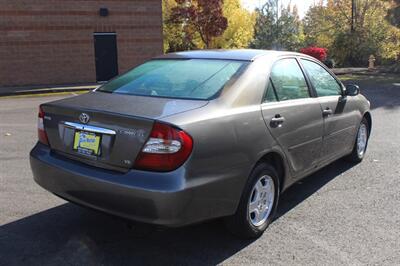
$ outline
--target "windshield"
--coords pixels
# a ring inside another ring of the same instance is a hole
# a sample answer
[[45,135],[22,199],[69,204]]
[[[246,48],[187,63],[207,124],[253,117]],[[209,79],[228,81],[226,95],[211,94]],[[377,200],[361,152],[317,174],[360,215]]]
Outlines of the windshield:
[[191,59],[187,60],[151,60],[139,66],[99,88],[98,91],[113,93],[136,95],[161,97],[199,99],[206,100],[215,97],[225,85],[246,63],[241,61],[223,60],[214,60]]

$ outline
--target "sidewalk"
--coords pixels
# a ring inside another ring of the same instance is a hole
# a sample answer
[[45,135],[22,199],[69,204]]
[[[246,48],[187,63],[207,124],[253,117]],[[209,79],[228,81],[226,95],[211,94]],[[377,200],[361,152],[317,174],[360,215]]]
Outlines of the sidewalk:
[[21,95],[40,94],[51,93],[64,92],[68,92],[85,91],[92,90],[101,85],[99,84],[87,84],[83,85],[77,85],[69,86],[71,85],[61,86],[44,86],[22,87],[0,87],[0,97],[5,96],[14,96]]

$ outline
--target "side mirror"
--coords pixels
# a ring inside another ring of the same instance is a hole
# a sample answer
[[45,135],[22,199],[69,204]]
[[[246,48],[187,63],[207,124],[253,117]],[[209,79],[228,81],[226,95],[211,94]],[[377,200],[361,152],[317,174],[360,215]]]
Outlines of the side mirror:
[[346,86],[346,90],[345,95],[352,96],[358,96],[356,95],[360,94],[360,87],[357,85],[353,84],[349,84],[347,85]]

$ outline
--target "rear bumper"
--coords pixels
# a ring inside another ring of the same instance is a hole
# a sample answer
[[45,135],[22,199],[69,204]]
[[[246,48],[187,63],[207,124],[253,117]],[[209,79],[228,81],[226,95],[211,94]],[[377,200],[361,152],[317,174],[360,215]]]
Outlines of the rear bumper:
[[186,171],[184,167],[168,173],[160,173],[132,170],[126,173],[121,173],[102,169],[71,160],[52,153],[48,147],[38,143],[30,153],[30,161],[34,179],[38,184],[47,190],[69,201],[125,218],[147,223],[169,226],[181,226],[217,217],[234,214],[238,202],[223,200],[215,202],[216,198],[210,195],[210,191],[219,191],[221,184],[218,180],[191,186],[185,176]]

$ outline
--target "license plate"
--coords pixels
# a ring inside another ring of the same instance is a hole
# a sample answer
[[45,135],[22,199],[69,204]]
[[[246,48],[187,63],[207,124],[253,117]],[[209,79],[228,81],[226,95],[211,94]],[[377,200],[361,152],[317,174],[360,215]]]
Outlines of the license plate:
[[75,132],[73,149],[79,153],[86,155],[99,155],[100,149],[100,144],[101,136],[94,133],[83,131],[77,131]]

